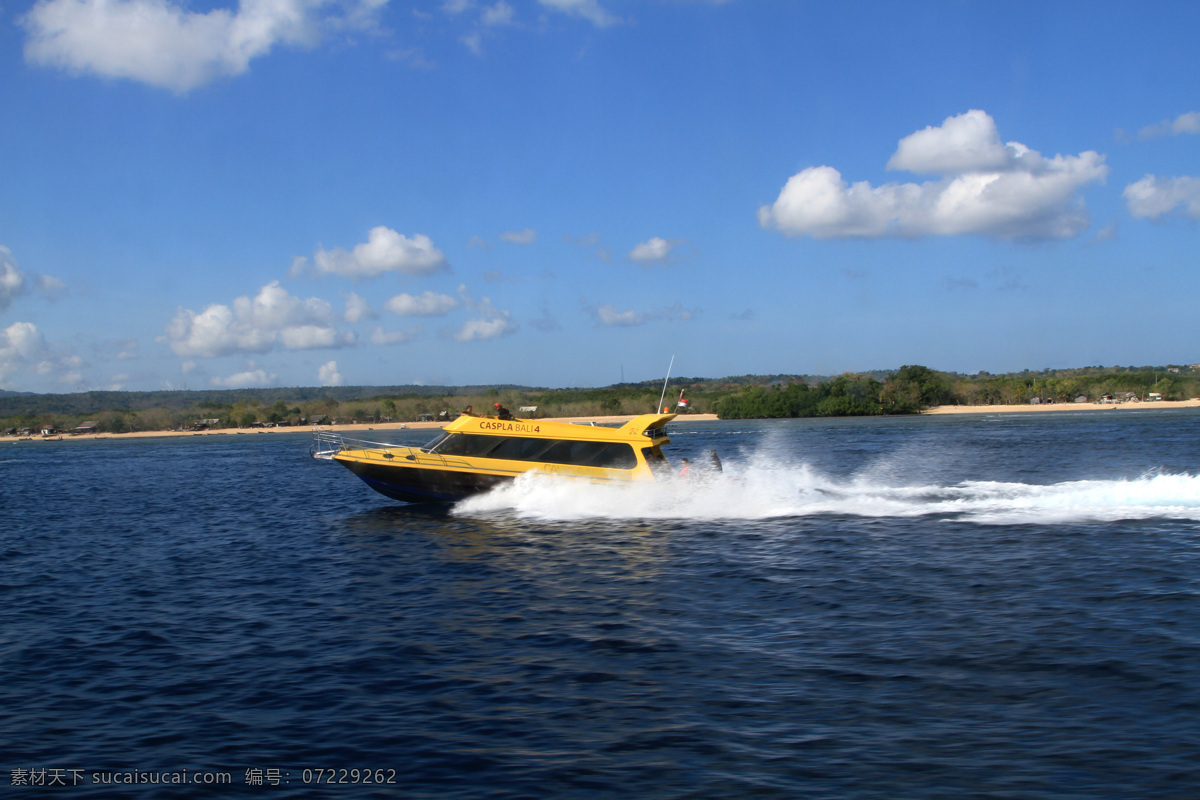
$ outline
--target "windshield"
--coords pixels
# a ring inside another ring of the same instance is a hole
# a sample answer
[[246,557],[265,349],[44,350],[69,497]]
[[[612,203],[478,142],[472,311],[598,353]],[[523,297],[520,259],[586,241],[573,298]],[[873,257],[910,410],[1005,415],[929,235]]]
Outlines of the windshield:
[[421,452],[431,453],[443,442],[451,435],[443,430],[435,438],[425,445],[420,448]]

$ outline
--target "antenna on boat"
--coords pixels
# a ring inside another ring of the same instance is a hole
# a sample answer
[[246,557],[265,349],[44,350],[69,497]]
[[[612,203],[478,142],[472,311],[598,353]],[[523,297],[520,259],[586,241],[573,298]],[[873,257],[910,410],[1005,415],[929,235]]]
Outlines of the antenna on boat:
[[657,414],[658,408],[664,408],[663,403],[665,399],[665,394],[670,373],[673,366],[673,360],[674,356],[672,355],[665,380],[664,381],[664,386],[656,412]]

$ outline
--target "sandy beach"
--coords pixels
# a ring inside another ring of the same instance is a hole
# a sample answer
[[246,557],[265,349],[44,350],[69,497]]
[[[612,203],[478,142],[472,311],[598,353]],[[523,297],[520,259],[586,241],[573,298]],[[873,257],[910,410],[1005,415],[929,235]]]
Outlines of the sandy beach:
[[947,405],[933,407],[922,413],[933,415],[1048,412],[1109,411],[1117,409],[1126,410],[1174,410],[1200,407],[1200,397],[1184,401],[1155,401],[1116,403],[1062,403],[991,405]]
[[[224,429],[204,431],[139,431],[130,433],[114,434],[107,433],[76,435],[65,433],[45,439],[39,435],[27,437],[0,436],[0,442],[13,442],[27,439],[39,441],[85,441],[101,439],[120,440],[156,437],[256,435],[309,433],[313,428],[304,426],[285,427],[240,429]],[[323,429],[338,433],[347,432],[386,432],[402,430],[438,429],[445,425],[445,421],[424,422],[363,423],[322,426]],[[637,415],[541,418],[537,421],[549,421],[588,424],[593,422],[601,424],[624,423]],[[697,414],[679,415],[675,421],[686,422],[712,421],[718,419],[715,414]]]
[[[1119,403],[1081,403],[986,405],[946,405],[933,407],[922,413],[929,415],[946,415],[1032,413],[1129,410],[1176,410],[1200,408],[1200,397],[1184,401],[1154,401]],[[65,433],[51,437],[49,441],[80,441],[102,439],[120,440],[155,437],[255,435],[291,434],[309,432],[311,427],[285,427],[241,429],[225,429],[206,431],[142,431],[119,434],[97,434],[75,435]],[[337,432],[386,432],[404,430],[437,429],[445,425],[444,421],[420,422],[366,423],[324,426],[326,430]],[[608,424],[622,423],[632,419],[635,415],[544,418],[544,421]],[[714,421],[719,418],[714,414],[698,413],[677,416],[675,422],[693,422]],[[29,437],[0,436],[0,442],[14,442],[26,439],[45,441],[40,435]]]

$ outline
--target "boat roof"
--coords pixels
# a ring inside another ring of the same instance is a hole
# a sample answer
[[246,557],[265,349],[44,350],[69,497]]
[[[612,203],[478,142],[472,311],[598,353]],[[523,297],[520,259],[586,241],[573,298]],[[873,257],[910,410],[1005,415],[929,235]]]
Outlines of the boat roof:
[[543,437],[578,440],[633,441],[644,443],[648,440],[660,440],[666,437],[665,425],[675,418],[676,414],[646,414],[635,417],[618,427],[578,424],[567,422],[517,418],[505,420],[492,416],[479,416],[463,414],[442,428],[448,432],[456,432],[490,435]]

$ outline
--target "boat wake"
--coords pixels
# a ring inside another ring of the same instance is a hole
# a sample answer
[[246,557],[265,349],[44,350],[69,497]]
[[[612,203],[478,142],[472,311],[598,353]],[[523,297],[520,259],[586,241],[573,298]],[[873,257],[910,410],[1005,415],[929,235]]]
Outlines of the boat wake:
[[1046,485],[987,481],[968,481],[947,485],[901,485],[868,474],[835,479],[805,464],[784,465],[755,460],[720,473],[688,481],[681,480],[619,487],[570,482],[532,473],[522,476],[511,484],[457,503],[452,513],[467,516],[505,513],[531,519],[568,521],[586,519],[736,519],[757,520],[784,517],[834,515],[880,518],[936,517],[985,524],[1034,524],[1154,519],[1200,520],[1200,475],[1151,473],[1132,479],[1070,481]]

